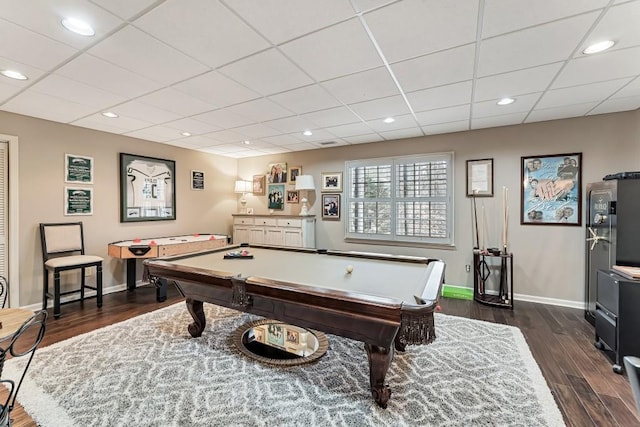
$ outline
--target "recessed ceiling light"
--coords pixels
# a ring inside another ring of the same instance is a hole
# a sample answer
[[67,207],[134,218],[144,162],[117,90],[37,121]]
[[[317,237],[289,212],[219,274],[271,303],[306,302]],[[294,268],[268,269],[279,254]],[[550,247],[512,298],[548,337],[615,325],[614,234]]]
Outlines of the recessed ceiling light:
[[13,70],[1,70],[0,73],[6,77],[18,80],[27,80],[27,76],[17,71]]
[[308,136],[314,135],[313,134],[310,130],[306,130],[303,133],[303,135]]
[[252,143],[248,140],[246,140],[242,142],[244,143],[242,144],[246,145],[250,145]]
[[91,36],[95,35],[95,30],[87,23],[81,20],[75,18],[69,17],[65,17],[61,22],[64,27],[70,31],[80,35],[87,36]]
[[192,134],[189,132],[181,132],[181,135],[187,137],[191,136]]
[[109,118],[117,118],[119,117],[116,113],[110,112],[103,112],[102,115]]
[[511,104],[515,102],[515,99],[513,98],[506,97],[501,99],[497,102],[497,105],[503,106]]
[[607,41],[602,41],[591,45],[586,48],[583,52],[585,54],[590,55],[588,54],[593,54],[601,52],[610,48],[615,44],[615,42],[611,40],[605,40]]
[[388,124],[391,123],[395,122],[395,119],[392,117],[388,117],[384,119],[383,122]]

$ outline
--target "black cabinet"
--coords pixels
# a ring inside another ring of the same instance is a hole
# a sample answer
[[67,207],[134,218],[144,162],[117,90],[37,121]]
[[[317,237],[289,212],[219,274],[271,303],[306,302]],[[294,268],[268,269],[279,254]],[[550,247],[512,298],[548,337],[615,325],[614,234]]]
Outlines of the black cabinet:
[[596,339],[595,345],[598,349],[605,350],[614,363],[613,368],[614,372],[623,373],[623,356],[640,356],[640,280],[628,279],[609,270],[598,270],[597,277],[597,286],[595,320]]
[[480,303],[493,306],[513,309],[513,254],[501,254],[481,253],[478,251],[474,251],[474,300]]

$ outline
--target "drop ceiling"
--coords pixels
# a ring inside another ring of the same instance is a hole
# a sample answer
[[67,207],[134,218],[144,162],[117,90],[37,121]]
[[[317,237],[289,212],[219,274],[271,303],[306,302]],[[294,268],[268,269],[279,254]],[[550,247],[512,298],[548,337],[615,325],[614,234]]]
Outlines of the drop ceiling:
[[[29,78],[21,82],[0,75],[0,110],[235,158],[339,146],[639,109],[640,105],[640,0],[399,0],[165,0],[0,0],[0,69],[18,70]],[[80,36],[67,31],[59,22],[69,16],[85,20],[97,31],[93,37]],[[592,43],[609,39],[617,43],[605,52],[587,56],[582,51]],[[502,107],[495,103],[505,96],[517,101]],[[102,116],[106,110],[120,115],[117,119]],[[382,121],[390,116],[396,120],[390,124]]]

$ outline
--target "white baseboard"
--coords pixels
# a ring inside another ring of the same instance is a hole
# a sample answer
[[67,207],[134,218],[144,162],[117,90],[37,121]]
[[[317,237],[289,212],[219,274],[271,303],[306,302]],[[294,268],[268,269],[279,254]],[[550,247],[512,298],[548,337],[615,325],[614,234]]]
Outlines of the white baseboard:
[[[119,284],[111,287],[103,288],[103,295],[122,291],[127,289],[126,284]],[[75,301],[79,300],[79,294],[69,295],[61,296],[60,300],[61,304],[66,302]],[[43,307],[41,303],[36,303],[20,308],[28,309],[34,311],[39,310]],[[92,297],[96,296],[96,291],[89,289],[85,291],[85,298]],[[53,307],[53,302],[50,298],[48,301],[48,308]],[[141,281],[135,285],[138,286],[146,284]]]
[[[514,294],[513,297],[514,301],[523,301],[564,307],[580,309],[585,310],[585,305],[584,301],[563,300],[561,299],[542,297],[523,294]],[[467,289],[471,290],[474,288],[462,286],[458,286],[446,284],[446,286],[450,288]],[[496,291],[490,290],[486,292],[497,296],[498,292]]]

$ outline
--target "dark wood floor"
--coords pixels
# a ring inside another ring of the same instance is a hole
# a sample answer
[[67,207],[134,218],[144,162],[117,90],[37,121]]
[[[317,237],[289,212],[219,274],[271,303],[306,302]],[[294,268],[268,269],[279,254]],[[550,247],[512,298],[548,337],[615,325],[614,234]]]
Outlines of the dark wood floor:
[[[514,311],[486,306],[469,301],[450,299],[441,299],[442,313],[464,317],[511,325],[521,329],[544,375],[568,426],[640,426],[640,415],[636,414],[633,397],[627,378],[612,372],[610,361],[593,346],[594,332],[592,326],[585,321],[581,310],[516,301]],[[168,300],[162,304],[155,301],[155,289],[148,287],[142,287],[133,292],[126,291],[105,295],[103,308],[97,310],[94,299],[62,306],[62,315],[57,321],[50,317],[47,322],[47,330],[42,346],[47,345],[175,303],[182,300],[175,289],[170,287]],[[19,406],[13,411],[14,427],[36,425]]]

